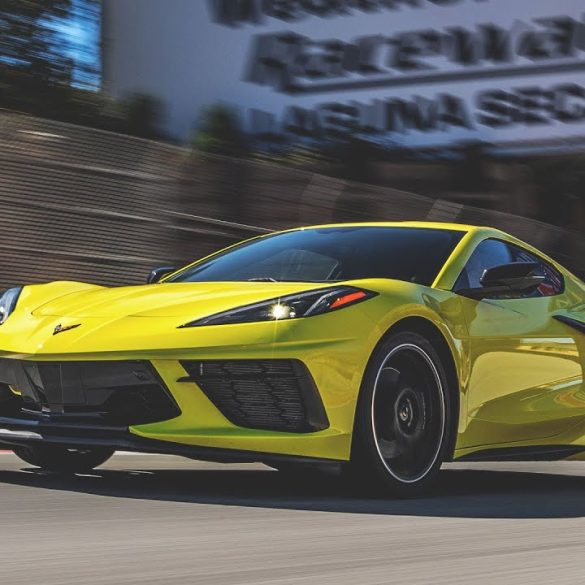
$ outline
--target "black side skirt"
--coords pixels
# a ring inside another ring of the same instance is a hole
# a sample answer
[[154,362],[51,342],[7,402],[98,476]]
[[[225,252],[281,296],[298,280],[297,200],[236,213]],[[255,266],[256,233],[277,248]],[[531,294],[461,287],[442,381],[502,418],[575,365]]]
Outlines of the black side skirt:
[[499,448],[483,450],[455,459],[456,462],[487,461],[557,461],[585,451],[585,447],[556,445],[548,446],[524,447]]

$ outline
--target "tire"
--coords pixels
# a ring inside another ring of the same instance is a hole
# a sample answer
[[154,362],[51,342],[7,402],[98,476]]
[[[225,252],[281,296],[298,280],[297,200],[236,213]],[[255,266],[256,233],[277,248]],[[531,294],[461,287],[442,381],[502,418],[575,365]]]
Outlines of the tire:
[[65,447],[49,445],[36,445],[32,446],[20,446],[13,449],[14,453],[21,459],[29,464],[49,471],[61,473],[82,473],[90,471],[106,462],[116,452],[112,449],[106,448],[76,449],[72,449]]
[[444,365],[432,344],[422,335],[412,332],[399,332],[383,341],[374,352],[366,369],[357,406],[351,461],[344,471],[358,487],[373,488],[375,492],[403,497],[417,496],[428,490],[436,480],[442,463],[447,459],[453,431],[453,402]]

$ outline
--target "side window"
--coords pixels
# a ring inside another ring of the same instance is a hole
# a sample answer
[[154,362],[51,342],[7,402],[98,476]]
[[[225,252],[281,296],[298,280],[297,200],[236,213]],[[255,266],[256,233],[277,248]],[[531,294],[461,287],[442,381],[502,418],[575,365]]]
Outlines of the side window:
[[540,265],[535,272],[546,279],[530,297],[543,297],[554,296],[560,294],[564,291],[564,281],[560,272],[547,262],[525,250],[514,245],[510,245],[511,249],[515,251],[514,262],[536,262]]
[[481,287],[480,280],[485,270],[496,266],[513,262],[511,252],[507,244],[501,241],[492,239],[488,239],[480,243],[472,254],[457,281],[454,289],[455,291],[470,288],[477,288]]
[[454,287],[455,291],[467,288],[476,288],[481,286],[480,280],[485,270],[499,265],[516,262],[538,263],[537,274],[545,276],[546,280],[539,286],[538,290],[524,297],[514,297],[518,298],[530,298],[552,296],[562,293],[564,289],[563,277],[553,266],[531,253],[515,245],[495,239],[488,239],[480,243],[469,259]]

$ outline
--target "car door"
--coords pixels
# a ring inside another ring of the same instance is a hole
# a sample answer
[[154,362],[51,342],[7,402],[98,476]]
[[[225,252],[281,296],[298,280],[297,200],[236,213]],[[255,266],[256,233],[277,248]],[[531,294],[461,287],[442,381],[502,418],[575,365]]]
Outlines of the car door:
[[576,338],[579,334],[553,317],[568,304],[562,273],[547,262],[519,246],[497,239],[486,239],[479,244],[468,261],[455,286],[454,291],[480,286],[480,279],[486,269],[513,262],[539,262],[538,272],[547,278],[536,292],[503,298],[478,300],[462,297],[462,306],[468,328],[470,357],[467,389],[468,423],[463,446],[492,445],[522,441],[550,440],[574,425],[579,424],[585,416],[585,393],[583,387],[582,360]]

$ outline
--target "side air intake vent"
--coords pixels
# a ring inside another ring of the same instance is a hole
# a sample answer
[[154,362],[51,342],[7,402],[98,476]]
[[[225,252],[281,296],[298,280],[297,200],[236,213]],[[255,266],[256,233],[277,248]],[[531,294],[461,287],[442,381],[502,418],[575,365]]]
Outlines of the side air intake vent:
[[235,425],[249,428],[301,433],[313,432],[326,429],[329,425],[326,414],[312,378],[305,365],[297,360],[275,359],[271,360],[227,360],[181,361],[189,376],[178,380],[184,382],[195,382],[226,418]]

